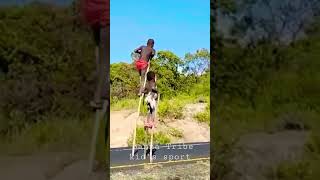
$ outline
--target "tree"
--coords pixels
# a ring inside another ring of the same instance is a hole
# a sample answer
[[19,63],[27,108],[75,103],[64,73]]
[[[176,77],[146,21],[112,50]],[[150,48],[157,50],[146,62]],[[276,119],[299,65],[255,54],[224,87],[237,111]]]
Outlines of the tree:
[[155,71],[157,74],[158,79],[157,80],[157,85],[161,90],[161,94],[165,96],[174,96],[180,88],[181,86],[180,82],[181,80],[181,75],[178,69],[183,63],[183,61],[177,56],[173,53],[169,51],[159,51],[156,58],[152,61],[151,65],[151,69]]
[[209,70],[210,58],[210,52],[206,49],[200,49],[193,53],[194,54],[188,53],[186,54],[184,60],[183,71],[188,74],[192,74],[196,76],[200,76],[201,75]]
[[[77,33],[72,31],[71,14],[71,9],[64,7],[60,7],[44,4],[39,4],[35,3],[20,7],[0,8],[0,30],[2,34],[0,37],[0,68],[3,73],[0,78],[0,107],[6,116],[7,121],[14,119],[10,116],[16,111],[23,116],[26,122],[32,122],[41,119],[49,113],[65,116],[79,115],[79,112],[83,113],[87,112],[85,106],[92,97],[93,91],[93,82],[90,75],[94,67],[94,54],[93,43],[91,40],[91,35],[86,29],[82,28],[77,29]],[[84,111],[79,111],[79,109],[84,109]]]
[[313,19],[320,11],[320,2],[315,0],[306,1],[302,0],[286,0],[282,1],[270,0],[243,0],[239,1],[225,0],[220,3],[219,10],[225,13],[221,13],[232,20],[234,24],[230,31],[232,37],[237,39],[241,43],[246,44],[250,46],[254,46],[262,40],[265,41],[269,41],[275,44],[289,43],[296,40],[302,36],[306,27],[311,24]]
[[139,83],[138,73],[136,71],[133,64],[121,63],[113,63],[115,64],[111,64],[110,69],[111,92],[111,97],[115,99],[127,98],[136,95],[138,89]]

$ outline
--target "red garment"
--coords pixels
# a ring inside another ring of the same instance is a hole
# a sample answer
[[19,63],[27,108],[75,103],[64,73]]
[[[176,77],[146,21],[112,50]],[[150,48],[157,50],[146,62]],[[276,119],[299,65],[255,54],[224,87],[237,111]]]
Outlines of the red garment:
[[82,5],[82,10],[83,16],[86,22],[91,26],[104,26],[109,25],[110,19],[110,0],[83,0]]
[[137,71],[138,70],[142,70],[146,68],[147,68],[148,64],[148,62],[142,59],[140,59],[135,62],[136,66]]

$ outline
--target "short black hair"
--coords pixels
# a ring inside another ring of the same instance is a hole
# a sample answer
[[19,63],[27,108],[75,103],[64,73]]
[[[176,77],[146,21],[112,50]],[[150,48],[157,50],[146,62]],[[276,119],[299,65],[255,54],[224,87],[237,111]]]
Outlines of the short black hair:
[[147,44],[154,44],[154,40],[152,39],[148,39]]
[[155,79],[155,73],[153,71],[149,71],[147,74],[147,80],[150,81]]

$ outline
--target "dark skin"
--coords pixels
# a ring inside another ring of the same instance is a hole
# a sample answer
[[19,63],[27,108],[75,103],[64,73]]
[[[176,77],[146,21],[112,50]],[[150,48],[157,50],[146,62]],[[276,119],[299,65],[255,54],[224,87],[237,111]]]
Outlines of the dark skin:
[[142,59],[146,61],[148,61],[152,59],[155,54],[155,50],[153,49],[154,43],[153,41],[148,41],[147,46],[141,46],[133,51],[136,53],[139,53],[140,55],[140,59]]
[[[139,53],[140,55],[139,59],[144,61],[149,62],[155,55],[155,50],[153,49],[154,45],[154,41],[153,39],[149,39],[147,42],[147,46],[141,46],[133,51],[136,53]],[[144,85],[144,80],[146,73],[147,68],[143,69],[141,69],[139,70],[140,78],[140,84],[139,97],[144,90],[143,83]]]

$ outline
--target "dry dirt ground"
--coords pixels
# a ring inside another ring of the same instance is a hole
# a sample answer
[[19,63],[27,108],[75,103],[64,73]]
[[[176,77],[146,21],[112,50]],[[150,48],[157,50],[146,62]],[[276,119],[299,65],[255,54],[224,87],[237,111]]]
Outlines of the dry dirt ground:
[[[88,176],[88,163],[86,154],[68,153],[45,153],[40,155],[14,156],[10,156],[0,157],[0,180],[19,180],[23,179],[38,180],[106,180],[106,173],[102,171]],[[168,121],[167,126],[174,127],[183,130],[184,137],[176,141],[185,142],[210,141],[209,128],[207,125],[198,123],[192,118],[194,114],[205,109],[205,104],[195,104],[186,106],[184,113],[186,117],[182,120]],[[124,110],[126,111],[111,112],[111,147],[116,147],[127,146],[127,141],[133,129],[133,123],[138,114],[133,111]],[[198,180],[200,176],[205,178],[203,179],[209,179],[209,163],[205,164],[189,165],[177,166],[175,171],[172,168],[154,169],[147,174],[150,178],[148,179],[160,179],[158,178],[153,178],[162,173],[166,173],[181,177],[191,177],[195,173],[189,173],[192,169],[197,168],[202,169],[199,173]],[[127,175],[117,173],[112,175],[116,180],[128,179]],[[161,124],[158,129],[165,128]],[[142,124],[142,120],[138,123]],[[170,179],[170,175],[166,177]]]
[[233,151],[234,151],[235,155],[231,161],[232,165],[230,173],[223,179],[232,180],[236,178],[240,180],[254,180],[258,179],[263,180],[267,180],[266,174],[273,168],[276,168],[278,164],[282,162],[299,160],[302,156],[304,151],[304,146],[306,142],[307,132],[301,131],[283,131],[270,134],[266,133],[254,133],[246,135],[241,137]]
[[209,161],[202,161],[204,162],[200,162],[189,164],[184,164],[165,167],[146,167],[145,169],[139,170],[127,170],[127,171],[111,173],[111,180],[209,180],[210,178],[210,165]]
[[[208,160],[204,162],[201,162],[189,164],[177,165],[165,167],[160,166],[158,167],[152,167],[136,170],[129,170],[111,173],[111,180],[138,180],[142,179],[155,180],[178,180],[182,179],[195,180],[210,180],[210,164]],[[210,129],[207,124],[198,122],[192,117],[196,114],[205,110],[207,104],[201,103],[189,104],[185,106],[183,113],[183,119],[163,119],[161,123],[158,124],[156,131],[166,132],[169,128],[174,128],[182,132],[183,136],[179,138],[170,139],[172,143],[204,142],[210,141]],[[111,136],[111,148],[128,146],[127,141],[130,137],[132,133],[135,121],[137,118],[137,112],[128,110],[123,111],[117,111],[111,112],[110,132]],[[138,125],[143,125],[143,116],[138,120]]]
[[0,157],[0,180],[20,180],[24,179],[29,180],[106,180],[106,173],[102,171],[94,174],[88,175],[88,161],[82,160],[84,156],[79,154],[78,156],[74,153],[44,153],[46,154],[37,155],[5,157]]
[[[172,139],[172,143],[176,143],[201,142],[206,142],[210,141],[210,127],[206,124],[197,122],[193,117],[196,113],[204,111],[207,104],[203,103],[199,103],[195,104],[189,104],[185,106],[183,114],[184,114],[183,119],[177,119],[173,120],[167,119],[163,119],[164,123],[160,123],[155,131],[166,131],[166,129],[173,128],[180,130],[183,134],[183,138]],[[111,139],[110,142],[111,148],[120,147],[124,147],[128,146],[127,142],[133,132],[134,124],[138,116],[137,112],[134,110],[122,110],[120,111],[115,111],[111,112],[110,121],[110,130],[111,128],[110,135]],[[138,125],[143,125],[143,116],[138,121]]]

